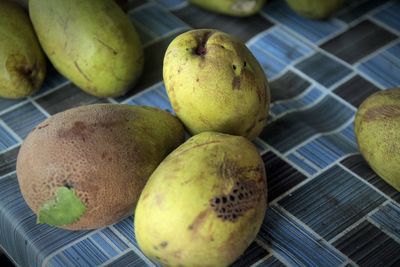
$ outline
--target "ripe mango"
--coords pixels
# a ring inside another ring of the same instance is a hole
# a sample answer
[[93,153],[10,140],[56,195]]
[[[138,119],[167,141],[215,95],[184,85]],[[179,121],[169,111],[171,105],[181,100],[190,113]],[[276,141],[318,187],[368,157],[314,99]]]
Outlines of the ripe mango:
[[26,97],[37,91],[41,86],[45,77],[46,71],[46,63],[45,58],[38,41],[27,13],[23,8],[16,4],[5,0],[0,2],[0,93],[0,97],[15,99]]
[[121,8],[112,0],[29,0],[29,13],[40,42],[48,57],[58,71],[86,92],[99,97],[115,97],[123,95],[133,86],[142,73],[144,60],[142,46],[135,28]]
[[326,18],[330,16],[340,8],[341,8],[343,4],[343,0],[290,0],[286,0],[286,1],[290,8],[300,15],[312,19],[322,19]]
[[171,104],[178,117],[192,134],[196,134],[207,131],[211,131],[244,136],[250,139],[257,137],[266,124],[270,99],[270,93],[267,78],[261,66],[243,42],[231,35],[213,29],[201,29],[186,32],[178,36],[172,41],[167,49],[164,59],[163,78]]
[[396,88],[378,92],[368,97],[360,106],[356,114],[355,121],[355,132],[360,152],[373,170],[384,180],[400,192],[400,100],[400,88]]
[[266,0],[217,0],[219,1],[211,0],[190,0],[189,2],[202,8],[218,13],[234,16],[243,17],[252,15],[258,12],[262,7],[265,4]]
[[140,196],[135,213],[135,235],[142,251],[148,256],[166,266],[227,266],[236,260],[245,250],[255,238],[261,226],[266,211],[267,201],[265,168],[262,160],[257,150],[252,143],[243,137],[211,132],[205,132],[192,137],[169,155],[152,174]]

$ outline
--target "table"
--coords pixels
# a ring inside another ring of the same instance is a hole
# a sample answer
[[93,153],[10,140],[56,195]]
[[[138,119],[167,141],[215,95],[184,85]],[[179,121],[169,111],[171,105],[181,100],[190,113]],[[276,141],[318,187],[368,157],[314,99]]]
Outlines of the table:
[[115,99],[98,99],[84,93],[54,70],[50,70],[43,88],[34,96],[18,101],[0,100],[0,246],[18,266],[156,266],[138,248],[133,231],[132,216],[112,226],[92,231],[71,232],[44,225],[36,225],[36,219],[21,197],[15,174],[15,163],[20,143],[35,125],[53,114],[78,105],[107,102],[154,106],[171,110],[162,81],[162,58],[167,45],[178,34],[192,28],[217,28],[242,38],[260,62],[270,81],[272,101],[269,124],[255,142],[261,153],[267,170],[269,193],[269,207],[261,229],[256,240],[233,266],[400,266],[400,194],[373,173],[358,152],[353,131],[353,119],[357,108],[366,97],[374,92],[400,85],[400,1],[346,1],[345,7],[332,18],[324,21],[313,21],[299,17],[290,10],[282,0],[268,1],[260,14],[247,18],[232,18],[203,11],[180,0],[159,0],[155,1],[131,1],[129,15],[139,31],[145,47],[146,60],[145,71],[138,85],[125,96]]

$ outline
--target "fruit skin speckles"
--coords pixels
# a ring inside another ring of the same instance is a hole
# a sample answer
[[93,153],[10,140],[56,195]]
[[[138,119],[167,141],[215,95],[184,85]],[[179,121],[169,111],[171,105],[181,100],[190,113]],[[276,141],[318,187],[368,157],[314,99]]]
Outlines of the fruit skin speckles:
[[368,97],[360,106],[356,114],[354,128],[359,149],[361,153],[372,169],[384,180],[397,190],[400,191],[400,129],[400,88],[394,88],[375,93]]
[[[267,203],[267,188],[264,164],[257,150],[249,140],[243,137],[211,132],[205,132],[192,137],[172,152],[158,167],[152,174],[141,195],[135,213],[135,236],[142,251],[149,257],[165,265],[178,266],[227,266],[236,260],[245,250],[255,238],[260,228],[265,215]],[[159,244],[168,243],[163,249]]]
[[[39,222],[53,225],[61,228],[73,230],[94,229],[115,223],[132,213],[141,192],[151,173],[168,154],[184,141],[184,130],[180,122],[169,113],[155,108],[117,104],[96,104],[71,109],[57,114],[40,123],[28,136],[22,144],[17,160],[17,177],[22,194],[28,205],[39,217]],[[80,201],[85,208],[84,212],[81,208]]]
[[170,44],[164,57],[163,76],[167,93],[173,108],[178,117],[192,134],[196,134],[207,131],[211,131],[244,136],[250,139],[256,138],[260,133],[266,124],[270,101],[270,91],[267,78],[259,63],[242,41],[231,35],[212,29],[200,29],[186,32],[175,38]]

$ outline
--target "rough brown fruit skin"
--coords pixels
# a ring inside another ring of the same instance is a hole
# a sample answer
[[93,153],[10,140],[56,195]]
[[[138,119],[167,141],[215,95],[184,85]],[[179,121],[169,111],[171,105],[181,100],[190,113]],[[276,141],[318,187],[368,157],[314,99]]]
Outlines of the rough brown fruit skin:
[[26,97],[36,92],[41,86],[45,77],[46,71],[46,63],[45,58],[35,34],[27,12],[20,6],[12,2],[1,0],[0,3],[0,97],[15,99]]
[[30,207],[36,214],[43,203],[54,197],[58,187],[63,186],[74,189],[76,194],[85,205],[87,211],[77,222],[61,228],[74,230],[99,228],[111,224],[132,213],[142,189],[151,173],[166,156],[184,140],[184,133],[183,128],[179,121],[167,112],[148,107],[111,104],[97,104],[72,109],[54,115],[37,126],[28,136],[21,147],[17,160],[17,174],[20,187],[23,196]]
[[355,132],[360,151],[372,169],[384,180],[400,192],[400,88],[396,88],[378,92],[370,96],[360,105],[355,118]]
[[135,211],[135,233],[136,239],[142,251],[149,257],[160,262],[165,266],[216,267],[228,266],[240,256],[256,237],[264,218],[267,204],[267,188],[264,164],[257,149],[250,141],[243,137],[211,132],[204,132],[191,138],[172,152],[157,168],[152,174],[142,192]]
[[211,29],[199,29],[185,32],[174,39],[170,44],[164,57],[163,78],[171,104],[178,117],[192,134],[197,134],[202,132],[211,131],[244,136],[252,140],[258,136],[266,124],[270,100],[270,93],[267,78],[260,64],[241,40],[223,32]]

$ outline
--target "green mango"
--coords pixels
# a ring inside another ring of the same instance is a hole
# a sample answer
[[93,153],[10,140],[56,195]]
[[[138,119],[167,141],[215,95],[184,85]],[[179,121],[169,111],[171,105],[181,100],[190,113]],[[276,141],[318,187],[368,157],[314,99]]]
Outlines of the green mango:
[[187,31],[175,38],[168,47],[164,58],[163,76],[168,95],[173,108],[179,118],[193,135],[206,131],[212,131],[244,136],[250,139],[257,137],[266,124],[270,100],[270,92],[267,79],[262,67],[243,42],[233,36],[216,30],[204,29]]
[[116,97],[125,94],[135,83],[141,75],[144,63],[142,46],[135,28],[121,8],[112,0],[29,0],[29,11],[33,25],[43,49],[52,63],[58,71],[86,92],[99,97]]
[[26,97],[37,91],[41,86],[45,77],[46,71],[46,63],[45,58],[31,24],[28,14],[23,8],[16,4],[11,2],[2,0],[0,3],[0,60],[1,67],[0,72],[0,97],[15,99]]
[[400,192],[400,100],[400,88],[396,88],[378,92],[368,97],[360,106],[356,114],[355,121],[355,133],[360,152],[373,170],[384,180]]
[[215,12],[228,15],[241,17],[248,16],[252,15],[260,11],[264,4],[265,4],[266,0],[208,0],[190,0],[189,2],[202,8]]
[[326,18],[330,16],[343,6],[343,0],[286,0],[287,4],[297,13],[302,16],[313,19],[322,19]]
[[184,129],[180,122],[168,112],[148,107],[114,104],[96,104],[71,109],[54,115],[37,126],[25,139],[18,154],[16,170],[21,193],[28,205],[38,216],[38,223],[44,223],[66,229],[74,230],[93,229],[110,225],[131,214],[150,175],[164,158],[184,141]]
[[254,240],[260,228],[265,215],[267,203],[267,188],[264,164],[257,150],[251,142],[243,137],[211,132],[205,132],[192,137],[170,154],[158,167],[151,176],[141,194],[135,212],[134,220],[135,228],[135,235],[140,248],[148,257],[166,266],[214,266],[218,267],[227,266],[236,260]]

